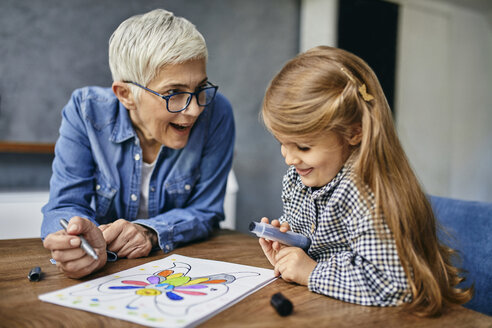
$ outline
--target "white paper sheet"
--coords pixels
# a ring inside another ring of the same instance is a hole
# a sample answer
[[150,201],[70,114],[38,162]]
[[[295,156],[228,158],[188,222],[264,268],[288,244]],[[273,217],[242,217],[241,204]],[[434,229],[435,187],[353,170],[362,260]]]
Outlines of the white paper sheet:
[[64,289],[40,295],[39,299],[43,301],[96,313],[153,327],[192,327],[202,322],[271,282],[275,279],[273,270],[225,262],[194,258],[174,254],[165,258]]

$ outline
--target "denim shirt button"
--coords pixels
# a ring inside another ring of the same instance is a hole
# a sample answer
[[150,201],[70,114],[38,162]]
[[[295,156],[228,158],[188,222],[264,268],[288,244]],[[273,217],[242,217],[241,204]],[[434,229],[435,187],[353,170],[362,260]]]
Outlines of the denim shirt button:
[[184,186],[184,188],[187,192],[188,191],[191,189],[191,185],[187,184]]
[[136,161],[140,160],[140,154],[136,154],[134,157],[134,158]]
[[152,186],[150,189],[151,192],[155,192],[155,187]]
[[100,190],[101,187],[98,183],[96,186],[96,190]]
[[170,249],[170,246],[169,245],[165,245],[165,249],[168,250]]
[[138,195],[132,194],[131,196],[131,200],[134,201],[136,201],[138,197],[136,196]]

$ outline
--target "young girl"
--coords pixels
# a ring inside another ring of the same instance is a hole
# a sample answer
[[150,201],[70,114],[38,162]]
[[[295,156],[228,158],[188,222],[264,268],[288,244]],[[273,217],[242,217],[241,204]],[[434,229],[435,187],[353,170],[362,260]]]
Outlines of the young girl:
[[284,214],[272,223],[283,231],[292,230],[309,237],[312,243],[307,255],[303,250],[260,239],[260,245],[276,271],[284,280],[305,285],[312,291],[357,304],[379,306],[405,305],[410,312],[421,315],[439,315],[447,303],[463,304],[471,298],[471,291],[454,288],[463,279],[458,276],[459,270],[452,266],[450,259],[453,251],[439,243],[436,234],[436,221],[431,207],[409,164],[397,136],[388,104],[376,76],[364,61],[349,52],[329,47],[317,47],[299,55],[287,63],[272,81],[266,92],[262,112],[263,121],[269,130],[281,144],[281,151],[289,168],[284,178],[282,196],[284,207]]

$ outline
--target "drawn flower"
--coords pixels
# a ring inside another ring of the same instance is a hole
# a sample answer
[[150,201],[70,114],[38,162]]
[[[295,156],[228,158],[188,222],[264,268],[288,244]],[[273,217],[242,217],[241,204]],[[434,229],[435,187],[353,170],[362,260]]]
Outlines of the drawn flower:
[[124,306],[129,311],[134,311],[153,308],[162,313],[174,316],[184,316],[192,306],[204,303],[228,293],[229,288],[227,285],[233,282],[238,278],[258,275],[258,273],[250,272],[241,272],[230,274],[223,273],[193,278],[186,276],[191,268],[187,263],[174,262],[172,267],[152,274],[136,274],[114,279],[97,286],[97,297],[93,291],[84,290],[70,293],[74,296],[91,295],[92,306],[106,302],[128,299]]
[[[179,301],[184,298],[178,294],[197,296],[204,296],[208,293],[199,290],[209,288],[209,285],[228,283],[234,281],[230,277],[234,278],[233,276],[229,276],[229,280],[225,275],[218,275],[225,277],[221,278],[217,278],[205,277],[193,279],[183,274],[182,272],[174,273],[174,270],[166,269],[146,278],[147,282],[136,280],[124,280],[120,282],[125,285],[111,286],[107,287],[112,290],[136,290],[135,295],[146,296],[155,296],[165,294],[170,300]],[[179,263],[183,265],[188,265],[183,263]]]

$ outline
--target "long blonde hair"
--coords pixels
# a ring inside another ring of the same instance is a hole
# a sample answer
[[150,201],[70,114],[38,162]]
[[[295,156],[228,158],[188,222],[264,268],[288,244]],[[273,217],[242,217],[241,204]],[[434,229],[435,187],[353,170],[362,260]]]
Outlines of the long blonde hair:
[[290,60],[274,78],[267,89],[261,114],[266,127],[275,135],[302,137],[312,136],[329,131],[335,132],[347,141],[353,133],[353,126],[362,127],[362,139],[359,145],[353,149],[354,168],[359,184],[369,186],[375,196],[377,217],[382,214],[393,235],[401,262],[408,278],[413,300],[404,306],[408,311],[418,315],[428,316],[439,315],[447,304],[462,304],[471,299],[472,290],[455,288],[464,279],[459,276],[460,271],[450,263],[454,251],[438,241],[436,230],[436,220],[429,202],[413,172],[396,133],[390,109],[378,80],[371,68],[360,58],[344,50],[324,46],[320,46],[307,51]]

